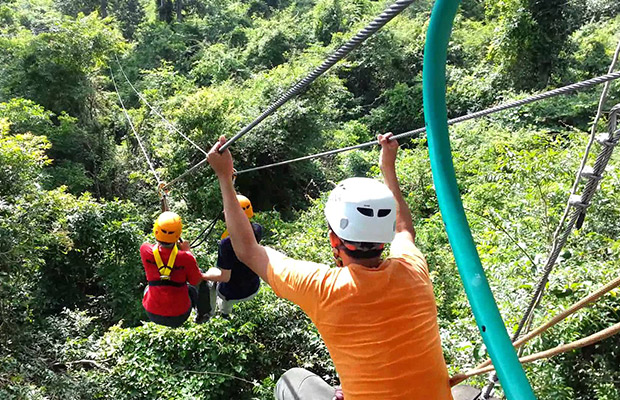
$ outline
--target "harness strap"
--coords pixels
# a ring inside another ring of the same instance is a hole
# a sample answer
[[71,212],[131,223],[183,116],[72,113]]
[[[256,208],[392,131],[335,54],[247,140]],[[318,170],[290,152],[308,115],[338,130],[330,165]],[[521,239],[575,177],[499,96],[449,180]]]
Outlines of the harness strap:
[[181,287],[186,286],[186,283],[182,282],[177,282],[169,280],[158,280],[156,281],[148,281],[148,285],[151,286],[164,286]]
[[160,273],[160,280],[170,280],[170,275],[174,267],[174,265],[178,251],[176,243],[172,249],[172,250],[166,265],[165,266],[163,262],[160,254],[158,245],[153,245],[153,255],[155,259],[155,262]]

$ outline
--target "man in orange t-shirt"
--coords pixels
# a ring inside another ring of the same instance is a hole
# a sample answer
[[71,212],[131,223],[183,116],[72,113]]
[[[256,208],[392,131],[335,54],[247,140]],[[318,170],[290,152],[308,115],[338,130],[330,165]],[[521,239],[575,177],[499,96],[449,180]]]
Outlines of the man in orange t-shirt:
[[[340,378],[342,389],[337,392],[316,375],[298,368],[287,371],[278,381],[275,398],[283,400],[294,399],[330,400],[343,397],[347,400],[452,400],[449,378],[441,347],[435,300],[426,261],[414,244],[415,233],[410,212],[401,194],[395,170],[395,163],[398,143],[387,135],[378,137],[382,148],[380,162],[385,184],[369,178],[350,178],[340,183],[331,193],[324,210],[330,228],[329,237],[338,268],[305,261],[294,260],[275,250],[259,246],[247,219],[238,204],[232,183],[233,165],[230,151],[218,152],[225,140],[222,136],[209,153],[208,160],[218,177],[222,193],[228,230],[238,258],[269,284],[277,295],[292,301],[301,307],[317,327],[329,351]],[[382,262],[381,256],[386,243],[391,243],[390,255]]]

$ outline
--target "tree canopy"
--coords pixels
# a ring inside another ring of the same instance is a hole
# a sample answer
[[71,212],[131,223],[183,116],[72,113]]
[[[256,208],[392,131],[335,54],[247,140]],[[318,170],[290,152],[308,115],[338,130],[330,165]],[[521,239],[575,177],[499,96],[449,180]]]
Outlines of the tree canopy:
[[[238,305],[231,320],[215,317],[201,326],[190,321],[175,330],[149,324],[140,301],[146,282],[137,249],[148,240],[159,209],[157,185],[119,103],[112,75],[132,122],[158,175],[170,182],[205,157],[156,114],[160,114],[205,150],[221,135],[232,136],[391,3],[386,0],[4,0],[0,6],[0,378],[0,399],[135,399],[142,398],[271,399],[276,379],[288,368],[302,365],[335,383],[338,378],[322,340],[308,318],[295,306],[278,298],[265,284],[256,300]],[[487,275],[509,332],[514,332],[540,274],[588,138],[601,90],[600,86],[454,126],[451,131],[456,172],[466,210]],[[620,3],[599,1],[463,0],[449,47],[447,99],[448,117],[456,117],[504,102],[606,73],[620,37]],[[418,1],[336,66],[231,147],[238,170],[373,140],[376,133],[400,133],[424,126],[421,73],[424,42],[432,1]],[[323,213],[324,201],[335,182],[351,176],[379,177],[377,149],[372,148],[240,175],[236,187],[252,200],[257,219],[266,229],[264,242],[294,257],[330,264],[332,258]],[[397,170],[404,195],[414,215],[419,245],[428,258],[437,302],[444,354],[451,373],[466,371],[487,357],[464,293],[437,205],[424,136],[402,140]],[[553,273],[534,321],[535,326],[617,276],[620,253],[620,155],[614,155],[582,228],[573,233]],[[620,339],[613,337],[598,344],[524,367],[539,399],[620,399]],[[222,210],[219,190],[208,167],[175,184],[170,193],[171,208],[184,217],[184,237],[193,238]],[[526,346],[528,354],[586,336],[620,321],[615,291]],[[194,251],[203,270],[214,264],[217,256],[216,238],[225,228],[218,220],[214,236]],[[605,111],[620,101],[619,83],[612,83]],[[156,113],[138,97],[128,82],[154,107]],[[605,132],[606,113],[597,128]],[[483,377],[470,380],[482,387]]]

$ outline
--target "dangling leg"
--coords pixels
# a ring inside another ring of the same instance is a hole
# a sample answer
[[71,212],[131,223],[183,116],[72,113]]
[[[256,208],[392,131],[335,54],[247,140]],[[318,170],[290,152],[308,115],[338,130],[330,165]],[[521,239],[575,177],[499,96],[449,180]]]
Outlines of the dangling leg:
[[230,301],[226,299],[224,295],[220,292],[218,287],[217,294],[217,304],[219,312],[221,313],[223,318],[229,318],[230,315],[232,311],[232,307],[234,303],[233,301]]
[[206,281],[203,281],[199,284],[197,294],[198,294],[197,303],[197,310],[196,323],[203,323],[209,320],[211,313],[212,309],[210,301],[210,282]]
[[275,396],[276,400],[332,400],[335,395],[335,389],[317,375],[309,371],[302,368],[292,368],[287,371],[281,376],[276,385]]
[[217,283],[215,282],[211,282],[210,280],[209,285],[209,296],[211,311],[211,316],[215,315],[216,310],[217,296]]
[[195,286],[194,286],[188,284],[187,286],[188,290],[188,294],[190,298],[191,305],[192,309],[197,307],[198,297],[198,292]]

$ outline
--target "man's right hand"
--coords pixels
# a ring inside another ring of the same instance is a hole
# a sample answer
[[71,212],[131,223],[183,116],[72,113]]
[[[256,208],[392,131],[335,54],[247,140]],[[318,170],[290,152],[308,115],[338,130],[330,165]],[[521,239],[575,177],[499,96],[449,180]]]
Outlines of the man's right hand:
[[232,156],[229,150],[227,149],[220,153],[219,150],[220,148],[226,141],[225,137],[222,135],[219,139],[213,146],[209,152],[207,156],[207,160],[218,177],[219,178],[228,178],[232,179],[234,172]]

